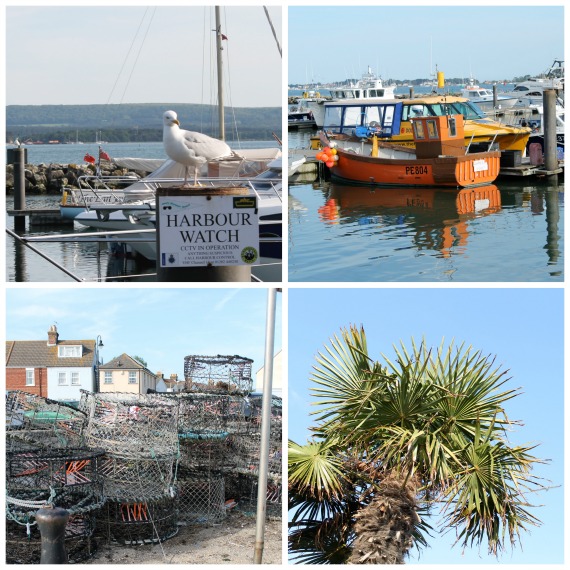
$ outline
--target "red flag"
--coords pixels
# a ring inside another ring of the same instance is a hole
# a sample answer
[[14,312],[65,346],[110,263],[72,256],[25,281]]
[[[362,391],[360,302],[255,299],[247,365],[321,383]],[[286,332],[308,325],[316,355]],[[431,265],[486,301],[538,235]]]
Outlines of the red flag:
[[89,163],[93,164],[97,161],[96,160],[94,157],[87,153],[84,157],[84,161],[85,161]]
[[111,158],[106,152],[101,149],[99,149],[99,158],[104,160],[111,161]]

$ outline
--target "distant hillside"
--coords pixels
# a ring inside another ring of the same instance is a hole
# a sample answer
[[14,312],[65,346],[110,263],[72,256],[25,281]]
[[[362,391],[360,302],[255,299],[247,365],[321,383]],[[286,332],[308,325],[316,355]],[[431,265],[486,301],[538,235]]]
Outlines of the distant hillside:
[[[177,112],[182,128],[203,132],[215,137],[219,133],[217,107],[208,105],[164,103],[160,104],[82,105],[11,105],[6,107],[6,136],[7,142],[16,138],[38,140],[58,140],[63,141],[79,139],[84,142],[94,141],[98,138],[111,142],[157,141],[162,140],[162,116],[164,111],[172,109]],[[271,107],[262,108],[238,108],[225,110],[226,140],[270,140],[273,133],[281,134],[282,121],[281,108]]]

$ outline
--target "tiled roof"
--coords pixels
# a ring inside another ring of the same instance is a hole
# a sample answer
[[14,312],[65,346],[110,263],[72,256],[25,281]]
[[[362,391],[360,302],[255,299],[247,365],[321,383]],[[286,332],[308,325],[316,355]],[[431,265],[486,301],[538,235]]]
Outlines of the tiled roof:
[[116,369],[120,368],[125,369],[134,369],[143,370],[147,368],[142,364],[125,353],[124,353],[119,356],[114,358],[110,361],[104,364],[99,367],[101,369]]
[[[41,341],[6,341],[6,367],[14,368],[33,367],[54,367],[58,366],[75,367],[90,367],[94,360],[95,340],[91,340],[59,341],[57,346],[47,346],[47,340]],[[72,357],[59,358],[58,354],[58,346],[62,345],[82,345],[82,358]]]

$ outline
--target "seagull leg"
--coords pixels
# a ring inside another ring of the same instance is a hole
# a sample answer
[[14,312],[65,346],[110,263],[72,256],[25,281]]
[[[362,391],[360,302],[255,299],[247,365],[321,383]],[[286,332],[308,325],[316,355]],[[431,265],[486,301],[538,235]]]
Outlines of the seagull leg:
[[198,185],[202,185],[200,184],[199,184],[197,179],[198,177],[198,166],[195,166],[195,169],[194,186]]
[[185,174],[183,186],[186,186],[187,184],[188,176],[188,172],[189,168],[187,165],[185,168]]

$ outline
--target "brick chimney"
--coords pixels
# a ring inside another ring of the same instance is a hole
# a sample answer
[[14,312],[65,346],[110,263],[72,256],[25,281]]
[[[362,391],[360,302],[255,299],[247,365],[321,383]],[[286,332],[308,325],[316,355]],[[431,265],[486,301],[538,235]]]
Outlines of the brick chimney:
[[57,331],[57,327],[55,325],[51,325],[48,332],[48,340],[47,345],[50,346],[56,346],[58,342],[58,339],[59,335]]
[[170,376],[170,380],[173,381],[177,382],[178,380],[178,374],[171,374]]
[[156,373],[157,379],[163,379],[164,375],[161,371],[157,371]]

